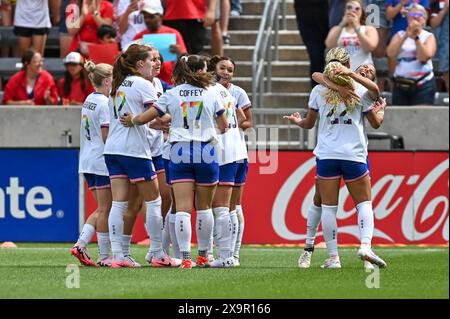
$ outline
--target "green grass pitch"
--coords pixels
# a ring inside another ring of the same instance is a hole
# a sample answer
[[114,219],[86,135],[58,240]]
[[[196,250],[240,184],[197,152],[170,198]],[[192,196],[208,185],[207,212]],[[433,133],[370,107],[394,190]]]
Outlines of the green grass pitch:
[[[140,269],[114,269],[79,267],[79,288],[66,288],[66,279],[71,273],[67,272],[67,266],[71,264],[79,265],[77,260],[70,255],[70,244],[19,244],[17,249],[0,249],[0,298],[155,298],[162,299],[175,298],[179,299],[192,298],[208,299],[249,298],[265,299],[332,298],[449,298],[449,248],[430,248],[412,247],[390,248],[375,248],[375,252],[387,261],[388,268],[379,270],[379,288],[367,288],[366,282],[376,285],[375,273],[364,272],[362,263],[357,257],[357,248],[340,248],[342,269],[337,270],[319,268],[327,255],[325,249],[316,249],[311,269],[298,269],[297,264],[300,248],[261,247],[243,246],[241,254],[241,267],[232,269],[153,269],[145,263],[144,258],[147,248],[138,246],[132,247],[134,257],[145,266]],[[96,244],[90,244],[91,257],[97,258]]]

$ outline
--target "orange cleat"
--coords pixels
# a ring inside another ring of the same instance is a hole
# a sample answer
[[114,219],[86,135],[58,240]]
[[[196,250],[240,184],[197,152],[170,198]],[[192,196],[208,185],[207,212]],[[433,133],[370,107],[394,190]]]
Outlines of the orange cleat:
[[86,247],[83,247],[79,245],[75,245],[71,250],[71,254],[79,260],[82,265],[94,267],[98,267],[98,265],[91,259],[89,255]]

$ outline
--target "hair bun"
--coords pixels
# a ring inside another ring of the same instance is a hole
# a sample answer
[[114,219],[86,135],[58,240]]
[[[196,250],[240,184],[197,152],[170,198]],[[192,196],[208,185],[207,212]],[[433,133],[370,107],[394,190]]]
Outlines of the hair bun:
[[84,68],[89,72],[93,72],[95,70],[96,66],[94,62],[92,61],[88,61],[84,63]]

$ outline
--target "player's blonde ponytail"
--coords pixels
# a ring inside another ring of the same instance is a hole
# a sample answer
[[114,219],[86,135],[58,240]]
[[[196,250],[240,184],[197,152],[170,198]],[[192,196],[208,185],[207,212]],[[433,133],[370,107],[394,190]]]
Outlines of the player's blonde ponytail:
[[102,86],[103,79],[104,79],[112,75],[113,66],[112,68],[112,66],[108,64],[102,63],[96,65],[95,63],[91,61],[87,61],[84,65],[84,67],[88,73],[88,76],[90,80],[94,87],[98,87]]

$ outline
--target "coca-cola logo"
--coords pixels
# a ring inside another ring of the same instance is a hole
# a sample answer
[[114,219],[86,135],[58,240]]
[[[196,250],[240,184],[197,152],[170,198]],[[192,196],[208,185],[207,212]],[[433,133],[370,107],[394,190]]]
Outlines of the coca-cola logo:
[[[442,238],[447,242],[449,237],[449,219],[448,215],[449,205],[448,196],[443,194],[433,197],[427,195],[441,177],[449,170],[449,160],[445,159],[425,174],[400,175],[386,174],[377,180],[372,186],[372,200],[374,204],[375,227],[374,232],[374,238],[379,238],[394,243],[394,234],[381,229],[377,225],[394,214],[402,214],[401,220],[398,224],[398,230],[408,242],[417,242],[428,238],[442,227]],[[272,208],[272,225],[277,235],[286,240],[293,241],[305,240],[306,236],[306,227],[303,233],[294,232],[288,228],[286,221],[287,208],[291,200],[296,200],[293,196],[299,186],[315,167],[315,158],[310,158],[297,168],[287,179],[279,190]],[[353,218],[355,224],[339,227],[339,233],[347,234],[359,239],[359,229],[353,216],[358,213],[353,206],[349,211],[344,208],[349,195],[347,188],[343,186],[340,190],[338,214],[337,215],[338,223]],[[307,218],[308,209],[312,205],[315,188],[313,184],[312,187],[306,190],[306,194],[300,206],[300,214],[303,219]],[[420,230],[415,227],[429,221],[436,221],[426,230]],[[409,199],[402,190],[407,187],[416,187]]]

